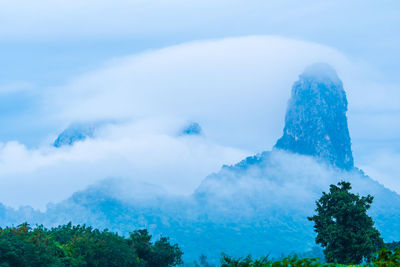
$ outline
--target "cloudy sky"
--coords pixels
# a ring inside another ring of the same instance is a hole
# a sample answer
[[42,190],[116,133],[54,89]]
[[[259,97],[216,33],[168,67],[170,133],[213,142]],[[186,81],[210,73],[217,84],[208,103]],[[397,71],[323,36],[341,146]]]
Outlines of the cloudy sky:
[[[323,61],[335,67],[344,84],[349,100],[349,124],[356,164],[378,181],[399,192],[400,122],[400,38],[398,32],[400,3],[396,1],[270,1],[262,0],[230,1],[136,0],[126,1],[0,0],[0,61],[2,65],[0,79],[0,122],[3,126],[0,132],[0,202],[15,207],[28,204],[43,209],[47,202],[57,202],[101,179],[112,176],[124,177],[161,185],[172,193],[189,194],[207,174],[217,171],[222,164],[232,164],[246,156],[270,149],[282,131],[284,115],[292,84],[307,65]],[[56,149],[50,146],[59,133],[71,123],[101,121],[115,122],[104,127],[95,139],[79,143],[71,147]],[[205,132],[200,137],[182,137],[177,133],[189,121],[197,121]]]

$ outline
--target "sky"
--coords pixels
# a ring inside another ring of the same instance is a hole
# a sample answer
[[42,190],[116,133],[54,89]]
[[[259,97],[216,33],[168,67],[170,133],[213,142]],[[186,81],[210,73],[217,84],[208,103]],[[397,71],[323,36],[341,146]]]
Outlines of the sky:
[[[398,179],[400,152],[400,65],[400,38],[398,34],[400,3],[396,1],[288,1],[232,0],[228,1],[138,0],[124,1],[0,0],[0,61],[2,65],[0,79],[0,157],[1,202],[11,206],[30,205],[43,209],[48,202],[58,202],[102,178],[120,176],[161,185],[174,194],[190,194],[206,175],[217,171],[224,164],[233,164],[248,155],[271,149],[282,131],[286,106],[292,84],[307,65],[317,62],[326,62],[334,66],[343,82],[349,101],[348,119],[356,165],[389,188],[400,192]],[[71,123],[101,121],[115,121],[102,129],[96,138],[67,148],[55,149],[51,145],[57,135]],[[203,126],[204,134],[198,137],[179,137],[178,130],[192,120]]]

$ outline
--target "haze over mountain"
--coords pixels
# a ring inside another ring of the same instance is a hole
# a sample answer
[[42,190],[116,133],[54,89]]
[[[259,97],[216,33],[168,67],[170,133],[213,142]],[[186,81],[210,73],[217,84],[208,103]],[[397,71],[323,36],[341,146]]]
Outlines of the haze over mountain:
[[181,245],[187,260],[194,260],[203,252],[213,261],[217,261],[221,251],[236,256],[243,256],[250,253],[256,256],[270,254],[275,256],[292,251],[302,252],[311,249],[314,244],[314,235],[311,223],[306,218],[314,213],[314,203],[323,191],[327,191],[330,185],[342,180],[351,181],[354,191],[363,195],[368,194],[375,196],[371,211],[377,227],[387,242],[400,239],[400,196],[384,187],[353,166],[353,159],[346,115],[347,101],[342,83],[333,69],[325,64],[318,64],[306,69],[293,86],[291,99],[288,104],[283,136],[278,141],[274,149],[247,158],[232,166],[223,166],[220,171],[207,176],[190,196],[171,195],[158,186],[145,183],[139,183],[124,179],[111,178],[101,181],[57,204],[50,204],[44,213],[25,207],[15,210],[4,206],[0,207],[0,224],[16,224],[26,221],[33,223],[42,223],[49,226],[65,223],[70,220],[74,223],[84,223],[102,228],[106,228],[126,234],[136,228],[147,228],[156,236],[161,234],[169,236]]

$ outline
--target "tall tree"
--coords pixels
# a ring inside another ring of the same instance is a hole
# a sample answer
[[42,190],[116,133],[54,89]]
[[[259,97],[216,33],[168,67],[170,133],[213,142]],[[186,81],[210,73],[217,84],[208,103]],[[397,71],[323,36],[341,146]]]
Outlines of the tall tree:
[[314,229],[317,234],[316,239],[316,243],[321,245],[324,249],[324,253],[325,257],[328,262],[343,264],[359,264],[364,259],[370,260],[373,254],[384,246],[383,240],[380,236],[379,232],[374,226],[373,218],[367,215],[367,210],[370,208],[373,201],[373,197],[369,195],[364,198],[350,192],[352,185],[348,182],[342,181],[335,185],[330,185],[330,189],[329,193],[323,192],[322,196],[316,203],[317,206],[315,210],[317,214],[307,219],[314,222]]

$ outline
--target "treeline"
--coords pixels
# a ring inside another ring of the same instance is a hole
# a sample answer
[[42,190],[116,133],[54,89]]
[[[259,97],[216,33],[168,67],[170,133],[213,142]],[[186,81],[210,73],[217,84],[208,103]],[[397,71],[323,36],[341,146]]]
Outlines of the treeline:
[[[268,259],[268,257],[262,257],[258,259],[253,259],[249,256],[244,258],[233,258],[224,254],[221,259],[221,267],[332,267],[349,266],[370,267],[374,266],[381,267],[396,267],[400,266],[400,249],[398,248],[392,250],[384,248],[386,249],[383,249],[372,257],[369,263],[361,264],[357,265],[349,264],[327,263],[321,261],[317,258],[300,258],[295,255],[286,257],[280,260],[276,260],[276,261]],[[209,265],[206,267],[210,267],[213,265]]]
[[[150,267],[163,267],[182,265],[182,252],[177,244],[171,245],[168,238],[162,237],[153,243],[147,230],[137,230],[133,232],[126,238],[105,230],[101,231],[84,225],[73,226],[69,223],[49,230],[40,225],[33,228],[26,224],[15,227],[0,228],[0,267],[66,267],[73,266],[98,267],[127,266]],[[219,266],[224,267],[269,267],[292,266],[349,266],[347,265],[325,263],[317,258],[301,258],[297,256],[289,256],[279,260],[272,260],[267,257],[262,257],[258,259],[254,259],[250,256],[243,258],[235,258],[222,254]],[[400,266],[400,249],[397,243],[386,244],[386,248],[377,253],[370,259],[370,263],[357,266]],[[199,261],[183,265],[194,267],[208,267],[217,266],[208,263],[204,254]]]
[[15,227],[0,228],[0,267],[56,267],[83,266],[87,267],[108,266],[122,267],[126,266],[149,267],[164,267],[180,265],[182,262],[182,252],[177,244],[171,245],[168,238],[162,237],[153,243],[147,230],[137,230],[133,232],[126,238],[106,230],[101,231],[84,225],[73,226],[71,223],[47,230],[44,226],[31,227],[26,223]]

